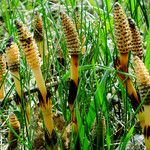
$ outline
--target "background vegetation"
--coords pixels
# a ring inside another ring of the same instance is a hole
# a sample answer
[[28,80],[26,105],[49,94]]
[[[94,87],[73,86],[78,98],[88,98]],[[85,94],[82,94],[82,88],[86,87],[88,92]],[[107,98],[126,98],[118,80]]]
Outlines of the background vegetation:
[[[2,0],[0,3],[1,8],[0,45],[1,50],[4,51],[7,41],[10,36],[13,36],[16,42],[18,43],[16,28],[14,24],[14,19],[19,19],[27,25],[31,32],[34,30],[32,25],[34,13],[37,11],[42,15],[48,48],[48,63],[46,66],[44,61],[41,66],[44,78],[46,83],[50,83],[50,91],[52,92],[53,110],[54,114],[58,114],[64,117],[66,126],[71,121],[70,113],[67,101],[69,92],[68,93],[69,86],[70,68],[69,64],[70,60],[62,27],[59,14],[60,11],[65,11],[76,24],[75,11],[77,6],[79,9],[79,15],[81,26],[80,30],[78,30],[80,41],[82,43],[82,37],[85,36],[85,41],[84,46],[87,48],[85,54],[80,54],[79,61],[79,78],[80,78],[75,106],[76,110],[76,114],[79,130],[78,134],[80,138],[81,149],[98,149],[101,144],[99,142],[101,138],[103,149],[125,149],[129,141],[134,144],[130,148],[134,149],[137,142],[136,136],[142,135],[140,127],[136,118],[136,112],[134,112],[130,104],[125,90],[122,84],[118,79],[116,75],[116,71],[113,64],[114,60],[118,54],[116,47],[114,36],[113,7],[114,0],[66,0],[62,1],[52,0],[26,0]],[[118,2],[122,5],[128,17],[132,17],[140,30],[143,41],[144,53],[144,62],[149,70],[150,58],[150,32],[149,28],[150,24],[150,4],[149,0],[119,0]],[[24,122],[19,111],[18,110],[14,101],[9,102],[9,97],[13,95],[15,92],[14,84],[11,78],[9,70],[8,69],[5,80],[5,97],[3,105],[0,109],[1,122],[0,123],[0,146],[3,150],[7,143],[7,136],[9,127],[8,120],[8,114],[13,111],[18,117],[21,123],[21,126],[24,126]],[[20,48],[21,58],[20,62],[21,64],[20,74],[23,82],[22,87],[28,91],[32,88],[36,87],[35,81],[32,72],[28,66],[23,53]],[[32,149],[33,132],[36,132],[33,123],[31,128],[27,129],[29,134],[22,130],[25,134],[21,133],[19,140],[20,144],[24,146],[24,149]],[[29,94],[28,98],[31,103],[31,108],[34,112],[34,105],[37,100],[36,94]],[[106,130],[106,136],[99,133],[99,125],[101,129],[102,119],[105,118]],[[130,70],[129,74],[135,82],[135,77],[132,68],[132,55],[129,62]],[[64,66],[61,65],[57,58],[61,56],[65,59]],[[71,149],[74,149],[74,142],[70,142]],[[96,119],[95,127],[92,127]],[[139,142],[143,145],[142,141]]]

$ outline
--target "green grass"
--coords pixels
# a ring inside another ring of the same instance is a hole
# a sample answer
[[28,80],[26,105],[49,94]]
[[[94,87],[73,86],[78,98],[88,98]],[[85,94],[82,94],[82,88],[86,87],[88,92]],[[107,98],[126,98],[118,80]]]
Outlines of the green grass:
[[[80,41],[83,35],[85,36],[86,53],[79,56],[79,78],[80,78],[75,106],[76,111],[76,115],[79,128],[79,133],[76,135],[71,134],[70,140],[76,140],[74,137],[79,136],[81,149],[93,149],[94,140],[91,132],[95,119],[97,123],[96,127],[103,116],[106,120],[106,135],[104,138],[102,146],[103,149],[116,149],[118,146],[120,150],[125,149],[128,142],[135,134],[142,134],[140,127],[137,123],[134,112],[127,96],[126,91],[117,77],[113,62],[118,53],[115,42],[114,33],[113,10],[114,0],[104,0],[100,1],[96,0],[79,1],[71,0],[60,1],[59,5],[51,5],[50,2],[40,0],[34,1],[24,0],[26,1],[17,0],[13,1],[9,0],[5,1],[3,0],[0,2],[1,10],[0,14],[3,18],[3,24],[0,28],[0,43],[1,50],[5,50],[6,42],[10,36],[14,37],[15,41],[19,44],[14,23],[14,19],[18,19],[26,23],[31,31],[34,12],[37,11],[42,15],[48,48],[49,55],[49,60],[47,66],[44,61],[41,67],[45,81],[51,84],[50,88],[49,88],[52,93],[53,109],[54,113],[59,112],[64,117],[66,124],[70,123],[71,119],[69,108],[67,103],[69,91],[70,66],[69,65],[70,59],[67,48],[65,38],[60,20],[59,13],[63,8],[67,13],[75,22],[74,10],[77,5],[79,7],[81,26],[79,33]],[[15,112],[19,119],[22,127],[21,134],[19,138],[19,142],[23,149],[32,149],[32,142],[36,131],[33,126],[26,128],[24,116],[22,117],[13,99],[10,103],[9,97],[11,97],[15,91],[15,88],[11,78],[9,70],[5,80],[5,97],[3,106],[0,110],[0,115],[2,119],[6,120],[6,123],[0,127],[0,134],[3,133],[2,144],[6,146],[7,142],[4,138],[8,134],[2,132],[5,129],[11,128],[8,122],[7,117],[10,112]],[[150,68],[150,32],[149,28],[150,18],[148,17],[150,13],[148,5],[148,1],[130,0],[125,1],[119,0],[127,15],[132,17],[135,21],[140,30],[143,39],[144,51],[145,54],[144,59],[145,64],[148,69]],[[37,94],[30,93],[30,88],[35,88],[36,86],[32,72],[28,66],[21,48],[20,47],[21,63],[20,71],[22,88],[28,91],[28,100],[32,105],[31,109],[34,113],[34,107],[37,101]],[[58,48],[61,48],[63,57],[65,60],[65,66],[61,67],[57,59],[58,55]],[[96,136],[95,149],[99,149],[99,137],[98,130]],[[122,131],[118,136],[117,134],[118,126],[121,126]],[[57,81],[57,88],[53,86],[52,80]],[[75,149],[74,141],[71,144],[71,149]],[[61,148],[61,141],[59,136],[58,144]],[[134,77],[134,73],[129,73],[130,76]],[[133,63],[131,59],[129,63]],[[51,66],[53,66],[53,70],[52,72]],[[107,98],[109,94],[111,98]],[[23,100],[21,105],[24,105]],[[53,12],[55,8],[57,11]]]

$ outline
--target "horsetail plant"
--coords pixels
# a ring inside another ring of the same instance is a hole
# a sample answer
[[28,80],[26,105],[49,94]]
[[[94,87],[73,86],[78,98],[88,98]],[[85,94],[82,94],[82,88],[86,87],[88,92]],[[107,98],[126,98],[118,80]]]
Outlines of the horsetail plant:
[[[115,62],[115,66],[117,70],[128,73],[128,55],[132,48],[132,38],[130,29],[129,25],[128,20],[121,6],[117,1],[114,6],[114,17],[115,31],[115,35],[117,47],[120,53],[120,57],[119,59],[117,58]],[[129,76],[127,77],[123,74],[118,72],[117,74],[118,76],[121,80],[124,86],[127,90],[127,93],[133,108],[135,110],[137,109],[141,102],[141,100],[139,95],[136,91],[130,77]],[[142,130],[144,126],[143,117],[143,107],[141,107],[137,115],[138,118],[140,122],[142,128]]]
[[6,64],[4,58],[4,56],[2,52],[0,52],[0,101],[3,101],[4,95],[5,97],[4,92],[4,76],[6,72]]
[[34,38],[37,44],[40,55],[43,60],[46,56],[47,59],[48,53],[45,40],[44,39],[44,34],[43,23],[42,18],[38,12],[36,12],[34,16],[33,24],[34,32]]
[[[19,49],[16,43],[14,42],[12,36],[8,41],[6,48],[6,53],[8,66],[11,73],[12,74],[15,85],[16,91],[19,97],[20,98],[16,99],[20,101],[16,101],[16,103],[19,109],[21,109],[21,99],[23,95],[22,90],[20,79],[20,75],[19,71],[20,65],[19,59],[20,59],[19,53]],[[28,102],[26,102],[26,107],[25,112],[26,110],[26,115],[27,123],[31,122],[30,121],[30,106]]]
[[45,127],[48,132],[51,136],[54,129],[53,121],[52,116],[52,103],[51,99],[47,93],[46,87],[45,85],[44,78],[43,78],[40,66],[40,61],[38,49],[37,45],[31,34],[28,30],[26,26],[23,23],[16,20],[15,23],[17,28],[19,40],[26,57],[28,64],[32,70],[34,74],[35,79],[41,95],[39,100],[40,102],[40,106],[42,113],[44,121],[44,123]]
[[44,80],[42,74],[40,67],[40,63],[38,49],[36,44],[35,41],[32,36],[29,32],[26,26],[24,25],[20,22],[16,20],[15,23],[17,28],[19,40],[20,40],[20,43],[24,51],[28,64],[32,70],[34,74],[38,87],[41,93],[44,100],[45,103],[46,101],[46,97],[47,93]]
[[134,59],[134,68],[137,80],[137,83],[140,94],[141,97],[144,102],[143,101],[144,113],[144,119],[145,123],[143,131],[145,141],[146,149],[149,150],[150,150],[150,116],[149,118],[150,114],[150,76],[148,72],[148,71],[144,65],[144,64],[141,59],[137,56],[135,56]]
[[11,127],[9,130],[8,139],[9,143],[8,150],[13,150],[17,149],[18,143],[18,137],[16,136],[19,136],[20,132],[20,124],[15,114],[13,113],[12,112],[9,116],[9,123]]
[[70,109],[72,113],[72,122],[73,122],[75,126],[75,130],[78,131],[78,128],[76,119],[74,110],[73,105],[75,101],[77,93],[78,81],[78,56],[80,52],[80,46],[78,34],[76,30],[76,29],[75,25],[67,15],[63,12],[60,13],[63,29],[64,29],[65,39],[66,37],[67,46],[70,56],[71,54],[70,67],[71,77],[69,93],[69,99],[68,101]]

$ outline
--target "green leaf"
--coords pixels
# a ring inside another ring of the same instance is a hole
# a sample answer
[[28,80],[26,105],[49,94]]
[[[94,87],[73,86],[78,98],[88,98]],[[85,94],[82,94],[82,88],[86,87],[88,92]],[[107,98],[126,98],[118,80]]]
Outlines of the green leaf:
[[97,6],[94,0],[89,0],[90,4],[94,7],[98,7]]
[[[96,116],[96,110],[97,109],[98,111],[101,105],[103,107],[101,108],[105,111],[106,108],[103,102],[104,102],[104,97],[103,93],[104,95],[106,81],[108,77],[109,73],[109,71],[106,71],[101,81],[97,86],[97,89],[94,95],[95,95],[95,100],[92,100],[90,105],[89,110],[87,117],[87,123],[90,130]],[[95,110],[95,106],[96,108]]]
[[126,136],[122,139],[122,144],[119,146],[122,146],[118,149],[122,150],[125,150],[127,144],[129,140],[133,134],[134,130],[134,125],[129,131]]
[[84,147],[80,149],[88,150],[89,148],[89,142],[86,136],[85,130],[85,126],[83,125],[79,110],[77,106],[76,104],[76,113],[78,125],[78,131],[81,144],[81,145]]

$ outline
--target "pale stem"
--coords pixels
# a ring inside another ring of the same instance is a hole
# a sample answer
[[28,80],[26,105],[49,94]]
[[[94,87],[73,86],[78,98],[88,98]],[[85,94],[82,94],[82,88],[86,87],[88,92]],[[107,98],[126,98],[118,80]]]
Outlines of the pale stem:
[[46,103],[46,100],[47,92],[44,79],[42,75],[41,69],[39,68],[34,68],[32,69],[36,80],[37,85],[42,96],[45,103]]

